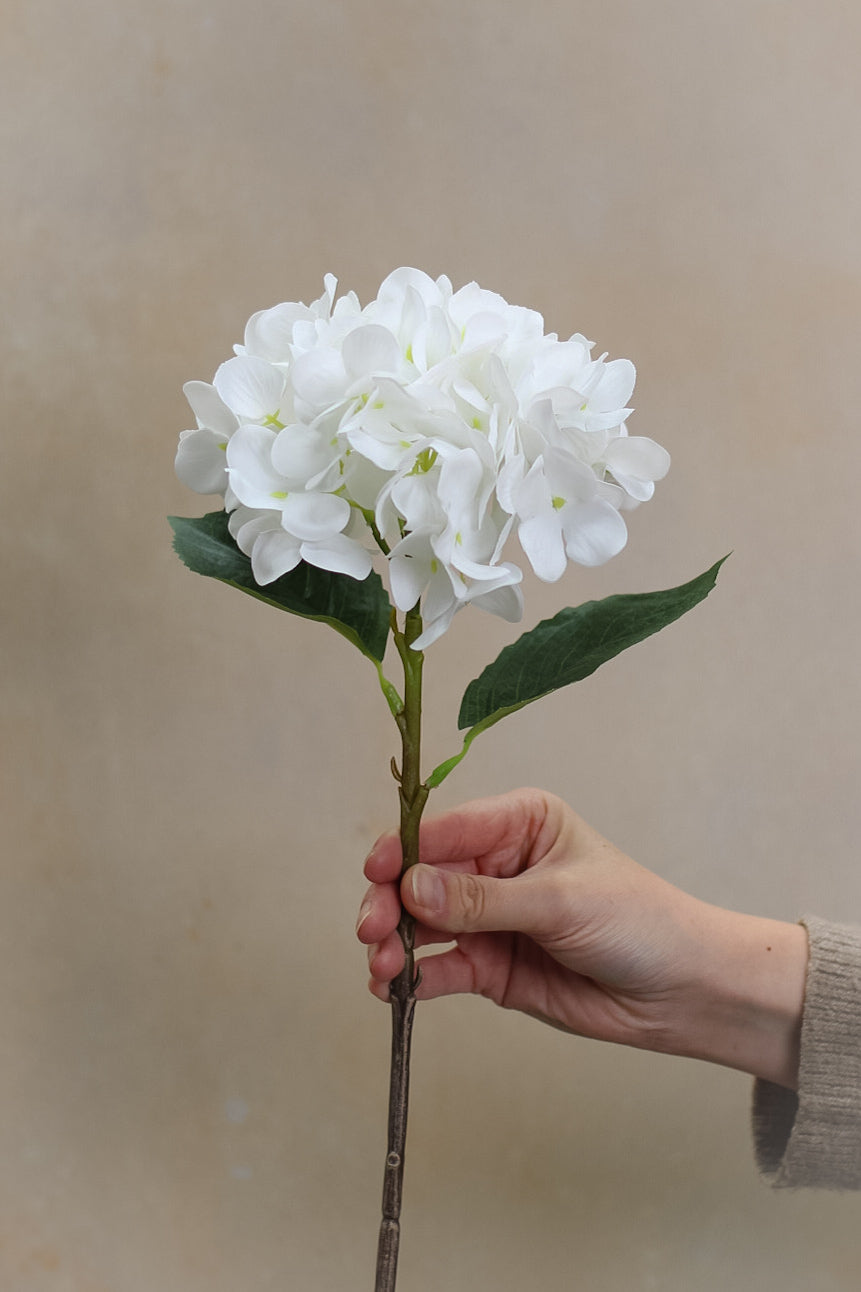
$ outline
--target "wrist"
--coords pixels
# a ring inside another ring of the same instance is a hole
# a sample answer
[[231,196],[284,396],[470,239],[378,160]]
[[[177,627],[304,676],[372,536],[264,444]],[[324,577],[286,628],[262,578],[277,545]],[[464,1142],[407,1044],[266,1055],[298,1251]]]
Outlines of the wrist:
[[700,948],[673,1049],[678,1053],[734,1068],[782,1086],[797,1089],[800,1036],[808,958],[807,934],[802,926],[738,913],[699,903],[696,938]]

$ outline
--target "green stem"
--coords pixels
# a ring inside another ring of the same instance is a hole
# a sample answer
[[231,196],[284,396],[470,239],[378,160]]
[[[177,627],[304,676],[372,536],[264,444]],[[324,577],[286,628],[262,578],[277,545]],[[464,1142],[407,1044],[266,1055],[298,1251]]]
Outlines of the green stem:
[[[406,954],[402,972],[389,984],[392,1013],[392,1039],[388,1125],[388,1144],[384,1177],[382,1215],[378,1244],[375,1292],[394,1292],[396,1281],[408,1106],[410,1050],[418,980],[415,965],[415,920],[402,906],[398,932]],[[401,734],[402,760],[398,774],[400,805],[400,832],[402,851],[402,873],[419,860],[419,825],[430,788],[421,782],[420,763],[421,743],[422,653],[411,648],[422,630],[420,611],[417,605],[406,615],[403,633],[395,627],[394,638],[404,669],[404,701],[396,720]]]

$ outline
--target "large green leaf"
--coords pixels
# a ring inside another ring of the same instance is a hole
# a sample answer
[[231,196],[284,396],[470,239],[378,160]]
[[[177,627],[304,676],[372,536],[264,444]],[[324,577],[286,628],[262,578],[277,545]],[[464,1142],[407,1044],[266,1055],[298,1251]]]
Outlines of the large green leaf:
[[379,665],[384,656],[390,623],[391,607],[381,579],[374,571],[363,582],[343,574],[329,572],[302,562],[292,571],[262,588],[253,578],[250,559],[240,551],[228,530],[228,515],[222,510],[197,518],[168,517],[174,532],[174,549],[188,568],[197,573],[218,579],[278,608],[303,617],[328,623]]
[[562,687],[587,677],[605,662],[681,617],[706,597],[714,585],[722,560],[708,571],[681,587],[653,593],[618,595],[563,610],[551,619],[545,620],[505,649],[467,688],[459,711],[458,728],[476,735],[510,713]]

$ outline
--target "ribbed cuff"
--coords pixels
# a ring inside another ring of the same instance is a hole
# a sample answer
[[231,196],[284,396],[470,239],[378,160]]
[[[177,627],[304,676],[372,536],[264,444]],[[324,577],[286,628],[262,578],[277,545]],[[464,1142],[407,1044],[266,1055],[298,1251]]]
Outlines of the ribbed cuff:
[[757,1163],[764,1176],[776,1187],[812,1187],[838,1189],[861,1189],[861,929],[830,924],[813,916],[800,920],[807,930],[810,952],[801,1035],[798,1094],[759,1079],[754,1086],[753,1131]]

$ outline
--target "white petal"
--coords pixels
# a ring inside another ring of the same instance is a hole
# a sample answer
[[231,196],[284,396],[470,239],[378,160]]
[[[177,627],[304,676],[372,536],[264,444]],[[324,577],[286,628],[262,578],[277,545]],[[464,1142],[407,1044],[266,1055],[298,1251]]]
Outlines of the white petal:
[[450,607],[433,621],[425,625],[422,633],[412,644],[412,649],[419,651],[424,651],[434,642],[440,638],[449,628],[456,612],[460,609],[463,603],[453,602]]
[[655,484],[651,481],[644,481],[634,476],[627,475],[623,472],[617,470],[612,474],[614,478],[629,497],[637,503],[650,500],[654,496]]
[[535,397],[540,392],[545,392],[557,388],[577,388],[586,381],[590,366],[588,343],[584,343],[582,338],[575,337],[567,342],[560,342],[548,347],[541,352],[534,362],[532,375],[528,387]]
[[281,531],[281,517],[279,511],[259,511],[241,505],[230,514],[229,529],[241,551],[250,556],[257,538],[263,533],[272,530]]
[[314,319],[298,320],[294,325],[292,351],[294,359],[300,354],[316,348],[320,341],[318,321]]
[[596,479],[596,485],[595,496],[608,502],[617,510],[621,509],[629,500],[623,488],[609,480],[600,480]]
[[600,380],[589,396],[589,411],[600,412],[608,412],[615,409],[620,409],[627,404],[634,389],[636,374],[635,366],[629,359],[619,359],[605,363],[602,367]]
[[225,451],[227,444],[224,436],[207,429],[186,432],[181,435],[175,461],[175,471],[180,481],[187,487],[201,494],[224,494],[228,483]]
[[545,582],[556,582],[566,570],[566,558],[560,521],[556,512],[550,512],[534,515],[521,522],[518,532],[521,545],[537,576]]
[[523,595],[520,586],[508,584],[472,598],[472,604],[509,622],[519,622],[523,613]]
[[309,308],[301,303],[282,303],[272,308],[258,312],[251,317],[246,326],[244,338],[245,347],[248,354],[262,358],[273,363],[288,363],[292,356],[291,346],[294,326],[298,321],[308,319],[311,315]]
[[497,537],[495,546],[490,558],[490,564],[496,565],[500,558],[514,524],[514,517],[501,514],[498,511],[495,518],[498,529]]
[[458,334],[454,325],[442,309],[435,307],[429,311],[423,346],[425,367],[429,368],[435,366],[451,355],[458,341]]
[[460,288],[452,297],[449,303],[449,311],[454,321],[463,329],[473,319],[480,316],[500,320],[511,307],[501,295],[480,287],[474,280]]
[[297,566],[301,558],[300,542],[280,529],[266,531],[258,536],[254,544],[251,556],[253,576],[258,584],[265,585],[272,582]]
[[438,486],[439,497],[447,514],[455,525],[468,524],[467,517],[476,513],[479,493],[483,475],[482,465],[477,455],[469,449],[465,449],[444,461],[440,470]]
[[412,458],[410,443],[402,438],[399,432],[391,426],[388,433],[384,433],[380,422],[373,425],[374,433],[370,433],[363,425],[356,425],[347,432],[346,437],[351,448],[378,468],[387,473],[396,472],[401,465],[406,453]]
[[343,530],[350,518],[350,505],[345,499],[331,494],[293,492],[284,500],[282,512],[282,523],[285,529],[303,541],[317,542]]
[[432,568],[430,579],[422,601],[422,615],[431,623],[443,616],[452,614],[457,603],[466,600],[468,589],[465,583],[456,575],[452,577],[451,571],[442,563],[436,563],[436,568]]
[[511,500],[517,515],[525,520],[532,516],[543,513],[549,506],[551,499],[551,491],[545,476],[543,457],[539,457],[522,480],[511,489]]
[[516,493],[526,474],[526,462],[522,453],[516,453],[509,458],[500,470],[497,478],[496,491],[497,499],[500,505],[509,515],[513,515],[516,510],[515,499]]
[[272,446],[271,458],[274,469],[293,483],[293,487],[304,487],[313,479],[339,459],[340,451],[337,442],[333,445],[329,433],[312,429],[300,423],[291,425],[279,432]]
[[436,475],[426,474],[420,475],[405,475],[392,486],[391,498],[404,520],[407,528],[411,531],[439,528],[445,524],[445,518],[440,506],[436,485]]
[[228,443],[226,454],[231,486],[240,502],[254,508],[273,508],[274,496],[284,491],[287,481],[272,467],[271,452],[276,437],[276,433],[264,427],[250,425],[241,427]]
[[664,478],[670,468],[670,455],[663,447],[647,437],[621,436],[611,441],[604,454],[604,460],[618,480],[618,471],[627,476],[632,476],[642,481],[655,481]]
[[469,319],[464,330],[463,345],[464,350],[489,348],[500,344],[505,339],[507,332],[504,319],[495,314],[483,312],[474,315]]
[[303,542],[301,546],[302,559],[319,568],[348,575],[360,581],[365,579],[371,573],[372,563],[370,554],[357,543],[340,533],[328,535],[324,541],[314,542]]
[[342,358],[348,374],[353,380],[382,373],[396,373],[401,366],[402,357],[397,340],[387,328],[376,324],[368,324],[355,329],[345,337],[342,346]]
[[329,317],[337,290],[338,278],[334,275],[328,272],[324,277],[324,291],[321,297],[316,300],[311,307],[312,312],[318,317]]
[[343,481],[349,497],[366,510],[374,511],[383,489],[390,478],[389,474],[382,471],[358,454],[349,454],[344,461]]
[[490,596],[498,589],[516,585],[522,583],[523,573],[518,566],[510,562],[506,562],[494,567],[494,579],[472,584],[468,600],[480,601],[486,596]]
[[291,377],[296,397],[315,412],[329,407],[343,398],[347,383],[347,374],[340,353],[332,349],[314,349],[298,357],[291,371]]
[[[229,531],[234,538],[236,538],[240,528],[249,521],[260,515],[261,513],[240,504],[232,509],[230,514],[228,523]],[[280,524],[280,514],[278,517],[278,524]]]
[[408,350],[412,350],[412,362],[420,371],[425,371],[427,367],[425,352],[425,338],[428,311],[425,303],[418,291],[412,286],[407,286],[401,298],[393,297],[389,300],[375,300],[372,309],[374,319],[388,327],[399,340],[405,356]]
[[572,561],[588,567],[600,565],[619,553],[625,546],[627,539],[627,530],[624,520],[610,504],[600,500],[582,504],[571,504],[560,511],[565,539],[565,550]]
[[501,567],[493,565],[489,559],[496,547],[496,528],[491,524],[480,531],[459,531],[455,533],[450,526],[433,543],[435,551],[445,563],[465,577],[485,584],[499,579]]
[[199,381],[189,381],[183,386],[183,390],[200,427],[221,433],[224,438],[229,438],[238,426],[237,418],[224,402],[213,385]]
[[403,612],[412,608],[423,594],[430,578],[434,557],[427,533],[410,533],[394,547],[389,555],[389,579],[393,602]]
[[277,416],[283,409],[286,399],[284,374],[265,360],[252,356],[238,356],[224,362],[215,373],[214,385],[222,400],[236,415],[240,422],[250,422],[261,421],[268,416]]
[[583,416],[583,427],[587,432],[592,433],[617,429],[621,427],[625,421],[631,414],[633,410],[628,407],[624,407],[605,412],[593,412],[590,407]]
[[550,490],[554,496],[564,498],[567,503],[576,500],[586,503],[592,500],[597,492],[597,479],[593,470],[566,450],[548,448],[545,454],[545,472]]
[[401,267],[388,275],[381,285],[376,298],[381,302],[402,299],[408,288],[413,288],[427,305],[440,304],[442,298],[441,287],[450,286],[447,279],[442,278],[434,282],[425,272],[409,267]]

